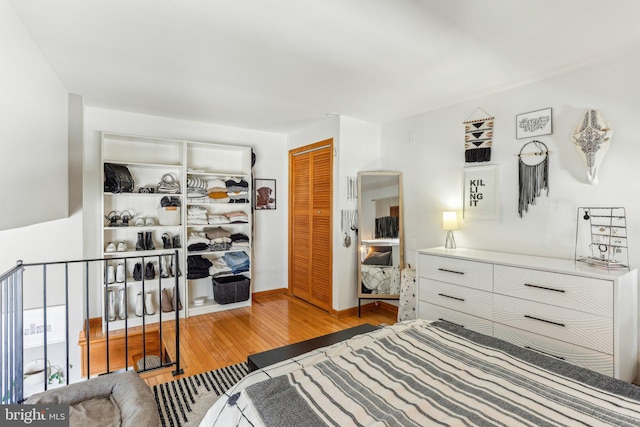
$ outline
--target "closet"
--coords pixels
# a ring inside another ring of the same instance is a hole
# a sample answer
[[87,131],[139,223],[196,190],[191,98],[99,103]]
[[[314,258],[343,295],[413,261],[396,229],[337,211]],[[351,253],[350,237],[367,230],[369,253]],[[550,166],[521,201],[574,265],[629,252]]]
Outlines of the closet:
[[333,177],[333,140],[330,139],[289,151],[289,293],[325,310],[330,311],[332,298],[332,199]]

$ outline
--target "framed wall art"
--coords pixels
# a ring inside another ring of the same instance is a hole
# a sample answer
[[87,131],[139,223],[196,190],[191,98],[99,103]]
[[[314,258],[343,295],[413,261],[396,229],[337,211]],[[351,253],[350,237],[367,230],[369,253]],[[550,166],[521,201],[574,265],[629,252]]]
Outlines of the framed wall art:
[[519,139],[551,134],[552,132],[552,109],[550,108],[520,114],[516,116],[516,138]]
[[255,209],[260,210],[276,210],[276,179],[256,179],[254,180],[255,196]]
[[468,167],[463,168],[463,219],[494,219],[498,217],[499,202],[499,169],[497,165],[486,165],[488,166]]
[[60,343],[65,341],[66,328],[65,325],[65,305],[49,306],[47,309],[47,323],[45,327],[43,308],[28,309],[23,312],[23,348],[31,348],[40,346],[44,346],[44,336],[45,328],[47,331],[47,340],[48,344]]

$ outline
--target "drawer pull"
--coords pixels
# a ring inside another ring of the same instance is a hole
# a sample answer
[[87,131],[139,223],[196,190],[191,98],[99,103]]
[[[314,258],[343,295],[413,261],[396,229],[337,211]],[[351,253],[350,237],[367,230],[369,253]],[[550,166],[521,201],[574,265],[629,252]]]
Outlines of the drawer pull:
[[463,275],[466,273],[457,271],[442,268],[438,268],[438,270],[444,272],[458,274]]
[[561,360],[565,360],[565,358],[560,356],[555,355],[541,350],[529,346],[525,346],[524,348],[540,353],[548,356],[556,358]]
[[460,301],[464,302],[465,300],[465,299],[448,295],[441,293],[440,293],[437,295],[444,297]]
[[543,319],[528,315],[524,315],[525,318],[529,318],[530,319],[539,321],[552,324],[563,327],[567,326],[565,324],[548,320]]
[[565,290],[560,289],[556,289],[533,284],[525,283],[524,286],[529,287],[535,288],[552,291],[561,293],[565,293]]
[[459,327],[464,328],[464,325],[458,324],[447,320],[442,318],[438,318],[439,321],[442,321]]

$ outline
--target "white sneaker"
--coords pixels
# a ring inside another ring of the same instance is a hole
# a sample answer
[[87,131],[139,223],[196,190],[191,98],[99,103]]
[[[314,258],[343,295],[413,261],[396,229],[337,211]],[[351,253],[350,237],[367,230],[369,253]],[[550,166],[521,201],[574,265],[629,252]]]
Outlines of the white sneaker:
[[145,221],[145,226],[155,226],[155,222],[153,218],[146,218]]
[[127,246],[125,241],[122,241],[118,243],[117,248],[117,252],[126,252],[127,250]]
[[114,266],[112,265],[108,265],[107,268],[107,283],[110,284],[114,283],[115,281],[115,275]]
[[125,271],[124,264],[122,263],[118,263],[117,267],[116,276],[115,280],[119,283],[123,283],[125,280]]
[[115,244],[113,242],[109,242],[106,248],[105,252],[109,253],[114,252],[116,252],[117,249]]
[[138,217],[135,221],[135,226],[141,227],[145,225],[145,221],[144,218]]

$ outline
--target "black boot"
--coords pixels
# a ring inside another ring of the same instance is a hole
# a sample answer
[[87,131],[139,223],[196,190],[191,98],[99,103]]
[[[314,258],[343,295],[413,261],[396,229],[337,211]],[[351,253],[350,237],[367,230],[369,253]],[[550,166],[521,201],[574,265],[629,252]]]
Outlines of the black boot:
[[155,245],[154,247],[152,236],[152,232],[145,232],[145,236],[144,245],[146,250],[155,250]]
[[175,235],[177,236],[173,236],[173,248],[181,248],[180,237],[180,235]]
[[164,249],[168,249],[172,248],[172,239],[170,234],[168,233],[164,233],[162,236],[163,243],[163,247]]
[[154,279],[156,275],[154,266],[152,262],[147,262],[145,269],[145,279]]
[[136,262],[133,272],[133,276],[134,280],[139,281],[142,279],[142,266],[140,262],[138,262],[137,264]]
[[145,250],[145,243],[144,239],[143,234],[142,232],[138,232],[138,238],[136,244],[136,250],[138,251]]

